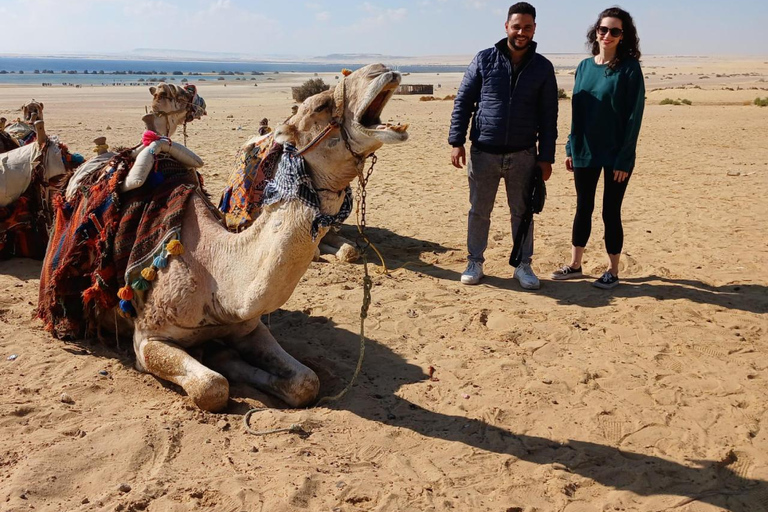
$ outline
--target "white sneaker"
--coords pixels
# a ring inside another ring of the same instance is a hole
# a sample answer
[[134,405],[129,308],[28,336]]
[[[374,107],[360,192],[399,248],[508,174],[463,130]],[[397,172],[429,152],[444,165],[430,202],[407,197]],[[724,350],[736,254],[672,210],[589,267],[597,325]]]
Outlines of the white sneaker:
[[478,262],[473,261],[469,261],[466,269],[461,276],[461,284],[474,285],[478,284],[481,278],[484,277],[483,268],[483,264]]
[[537,276],[536,276],[529,263],[522,263],[514,270],[514,276],[519,282],[522,288],[531,290],[540,289],[540,282]]

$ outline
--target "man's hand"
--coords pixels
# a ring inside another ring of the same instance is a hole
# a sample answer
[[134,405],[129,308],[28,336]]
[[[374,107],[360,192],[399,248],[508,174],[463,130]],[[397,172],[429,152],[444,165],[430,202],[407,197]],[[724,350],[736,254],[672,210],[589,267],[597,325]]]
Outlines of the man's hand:
[[542,172],[542,177],[544,181],[546,181],[551,177],[552,173],[552,163],[548,162],[544,162],[540,161],[538,164]]
[[565,166],[567,171],[572,172],[574,171],[573,164],[573,158],[571,157],[567,157],[565,161]]
[[614,179],[616,182],[621,183],[628,179],[630,173],[619,170],[614,170]]
[[458,147],[454,147],[451,154],[451,162],[455,168],[463,169],[463,165],[466,165],[466,154],[464,146],[460,146]]

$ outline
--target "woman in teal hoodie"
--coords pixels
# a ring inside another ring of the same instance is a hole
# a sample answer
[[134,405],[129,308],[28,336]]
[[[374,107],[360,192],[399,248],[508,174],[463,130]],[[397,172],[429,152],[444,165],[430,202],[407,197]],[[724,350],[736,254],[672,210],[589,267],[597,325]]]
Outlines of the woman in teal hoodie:
[[605,184],[602,213],[605,229],[605,246],[608,254],[609,268],[593,285],[608,290],[618,285],[619,262],[623,243],[623,230],[621,220],[621,204],[635,164],[636,147],[644,109],[645,91],[643,76],[639,61],[640,57],[639,40],[633,20],[629,13],[617,7],[604,10],[587,34],[588,44],[593,56],[582,61],[576,71],[572,103],[572,125],[566,148],[566,169],[573,172],[577,195],[577,208],[573,225],[571,262],[552,274],[552,279],[559,280],[582,277],[582,259],[591,230],[591,221],[597,184],[602,170]]

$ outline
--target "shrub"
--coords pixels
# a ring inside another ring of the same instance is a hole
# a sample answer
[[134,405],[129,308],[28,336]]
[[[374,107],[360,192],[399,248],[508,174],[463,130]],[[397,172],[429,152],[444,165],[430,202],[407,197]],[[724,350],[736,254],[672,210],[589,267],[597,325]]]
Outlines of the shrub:
[[454,100],[456,97],[456,95],[445,95],[447,96],[443,97],[443,100]]
[[680,105],[681,103],[679,101],[671,99],[672,98],[666,98],[662,100],[661,99],[660,105]]
[[434,101],[436,98],[433,96],[421,96],[419,99],[419,101]]
[[682,99],[681,102],[682,104],[691,106],[692,104],[691,100],[686,99]]
[[758,106],[763,107],[768,106],[768,97],[764,98],[757,97],[754,101],[754,104]]
[[320,78],[315,78],[313,79],[309,79],[300,86],[296,87],[292,87],[292,96],[295,101],[301,102],[314,95],[330,89],[330,85],[324,83],[324,81]]
[[569,97],[566,92],[565,89],[561,88],[559,88],[558,91],[558,99],[568,99]]

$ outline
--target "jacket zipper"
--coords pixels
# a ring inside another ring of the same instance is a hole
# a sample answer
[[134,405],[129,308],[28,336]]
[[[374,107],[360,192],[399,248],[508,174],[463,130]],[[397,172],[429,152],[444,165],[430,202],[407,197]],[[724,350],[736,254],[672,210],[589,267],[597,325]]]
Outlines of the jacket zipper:
[[[511,107],[513,98],[519,82],[520,77],[525,70],[530,64],[535,57],[535,55],[532,55],[523,67],[518,73],[514,84],[514,88],[511,93],[510,98],[508,105],[507,124],[507,129],[505,135],[505,145],[510,146],[509,137],[511,117]],[[510,71],[513,71],[513,64],[509,58]],[[512,75],[510,72],[510,88],[512,84]]]

